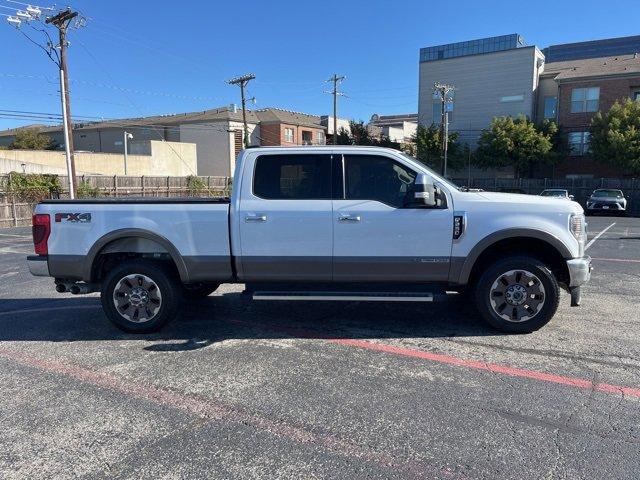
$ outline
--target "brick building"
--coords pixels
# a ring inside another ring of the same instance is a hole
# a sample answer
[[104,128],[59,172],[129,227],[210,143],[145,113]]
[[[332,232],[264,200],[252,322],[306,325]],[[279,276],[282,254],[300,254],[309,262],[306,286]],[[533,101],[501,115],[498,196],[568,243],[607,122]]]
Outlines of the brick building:
[[545,92],[540,101],[541,109],[539,119],[547,118],[557,120],[562,136],[568,147],[569,154],[567,159],[556,168],[555,175],[563,177],[593,177],[624,176],[626,172],[614,167],[600,164],[591,159],[589,153],[589,126],[594,115],[599,111],[607,112],[614,103],[628,98],[640,100],[640,54],[629,54],[609,57],[573,60],[547,63],[544,72],[541,76],[541,92]]

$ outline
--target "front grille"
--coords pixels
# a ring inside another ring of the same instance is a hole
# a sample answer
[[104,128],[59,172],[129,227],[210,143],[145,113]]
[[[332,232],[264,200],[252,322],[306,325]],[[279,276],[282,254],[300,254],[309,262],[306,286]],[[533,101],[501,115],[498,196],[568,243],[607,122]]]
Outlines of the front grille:
[[610,208],[618,208],[618,203],[616,202],[596,202],[593,204],[593,208],[602,208],[603,206],[607,206]]

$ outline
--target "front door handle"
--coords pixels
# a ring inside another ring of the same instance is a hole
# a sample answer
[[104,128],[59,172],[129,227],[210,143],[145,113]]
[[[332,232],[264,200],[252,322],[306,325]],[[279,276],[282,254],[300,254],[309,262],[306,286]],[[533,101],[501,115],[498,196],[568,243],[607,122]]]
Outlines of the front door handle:
[[266,222],[267,220],[267,216],[265,215],[256,215],[254,216],[248,215],[246,216],[245,217],[245,222],[249,223],[260,222]]
[[337,219],[341,222],[359,222],[361,221],[361,217],[360,216],[346,215],[342,215]]

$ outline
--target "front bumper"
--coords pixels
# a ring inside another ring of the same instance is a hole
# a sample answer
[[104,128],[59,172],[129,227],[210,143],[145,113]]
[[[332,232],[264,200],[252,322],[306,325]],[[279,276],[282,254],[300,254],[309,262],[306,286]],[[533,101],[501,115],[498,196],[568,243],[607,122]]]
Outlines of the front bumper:
[[587,211],[626,211],[626,205],[622,205],[617,203],[608,203],[597,202],[593,203],[587,203]]
[[35,276],[50,276],[48,264],[48,258],[45,256],[28,256],[27,261],[30,273]]
[[578,287],[588,282],[590,279],[592,268],[590,256],[583,256],[585,257],[571,259],[566,261],[570,279],[568,287]]

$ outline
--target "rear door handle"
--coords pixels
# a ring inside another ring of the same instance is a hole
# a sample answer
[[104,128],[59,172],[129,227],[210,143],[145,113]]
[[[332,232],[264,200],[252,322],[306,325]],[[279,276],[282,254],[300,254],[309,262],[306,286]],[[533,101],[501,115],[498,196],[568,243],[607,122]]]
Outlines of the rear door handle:
[[266,222],[267,220],[267,216],[265,215],[257,215],[251,216],[253,215],[248,215],[246,216],[245,217],[245,222],[248,223]]
[[361,221],[361,217],[360,216],[346,215],[342,215],[337,219],[341,222],[359,222]]

